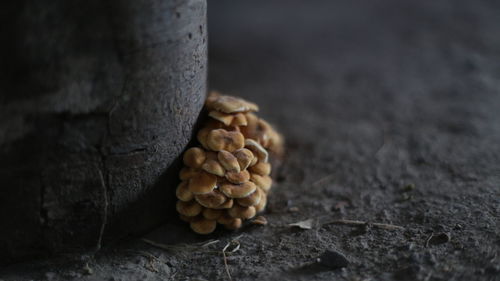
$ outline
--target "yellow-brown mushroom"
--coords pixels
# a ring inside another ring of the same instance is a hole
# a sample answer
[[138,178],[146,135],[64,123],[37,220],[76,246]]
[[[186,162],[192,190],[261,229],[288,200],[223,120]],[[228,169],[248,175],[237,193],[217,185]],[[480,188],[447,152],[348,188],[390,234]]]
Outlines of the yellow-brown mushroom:
[[[254,157],[253,153],[248,149],[244,148],[240,149],[239,149],[234,152],[234,156],[235,156],[240,166],[240,170],[246,170],[251,164],[254,159]],[[255,158],[256,161],[258,159],[256,158]]]
[[204,218],[200,218],[191,222],[190,221],[190,226],[193,231],[199,234],[209,234],[213,232],[215,230],[216,226],[216,221],[214,220],[209,220]]
[[223,211],[224,210],[208,208],[204,208],[202,212],[203,217],[210,220],[216,220],[222,215]]
[[265,192],[267,193],[270,189],[272,185],[272,178],[269,176],[263,176],[256,174],[251,174],[250,180],[254,183]]
[[247,196],[243,198],[240,198],[236,199],[236,202],[240,205],[246,207],[253,206],[257,205],[260,201],[262,197],[262,196],[266,196],[260,188],[257,188],[254,192]]
[[176,197],[180,200],[186,202],[193,200],[194,196],[194,194],[189,190],[187,181],[183,181],[177,186],[176,191]]
[[201,205],[207,208],[216,208],[220,206],[228,200],[228,198],[222,193],[218,190],[215,189],[211,191],[211,192],[203,194],[199,194],[194,196],[195,200]]
[[186,166],[193,168],[200,168],[203,163],[205,162],[206,158],[206,154],[204,150],[200,148],[196,147],[192,147],[185,152],[183,156],[183,161]]
[[195,201],[193,200],[188,202],[181,201],[177,201],[176,208],[176,209],[180,214],[185,216],[192,217],[197,215],[201,213],[202,209],[202,206]]
[[233,172],[240,172],[240,166],[237,158],[231,153],[227,151],[223,150],[222,150],[218,152],[217,157],[220,163],[225,169],[226,171]]
[[234,204],[232,208],[228,210],[228,213],[231,217],[236,218],[245,219],[249,219],[255,216],[256,212],[256,208],[252,206],[248,207],[246,207],[236,204]]
[[225,177],[228,181],[234,184],[241,184],[246,182],[249,181],[250,177],[250,173],[246,170],[244,170],[240,172],[226,172]]
[[249,171],[256,174],[263,176],[269,175],[271,172],[271,167],[270,163],[266,162],[259,162],[254,165],[250,167],[249,166]]
[[214,151],[218,151],[225,150],[229,152],[232,152],[241,148],[245,145],[245,141],[244,137],[240,132],[234,131],[228,131],[224,129],[214,129],[216,130],[211,130],[208,134],[206,138],[206,144],[208,148]]
[[220,190],[227,196],[231,198],[242,198],[247,196],[254,192],[257,188],[255,184],[249,181],[241,184],[232,184],[228,183],[224,184],[220,187]]
[[203,171],[200,171],[196,176],[189,179],[188,187],[191,192],[196,195],[197,194],[203,194],[211,192],[216,186],[217,180],[216,176]]

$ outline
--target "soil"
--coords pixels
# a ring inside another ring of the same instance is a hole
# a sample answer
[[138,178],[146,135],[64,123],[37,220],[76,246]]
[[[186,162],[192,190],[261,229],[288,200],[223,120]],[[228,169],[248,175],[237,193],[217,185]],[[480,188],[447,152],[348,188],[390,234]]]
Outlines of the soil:
[[[228,93],[237,94],[256,102],[261,106],[260,115],[276,125],[287,139],[287,154],[276,174],[276,182],[265,216],[269,222],[267,226],[248,225],[236,232],[219,231],[206,237],[195,236],[184,223],[174,219],[143,238],[169,246],[166,250],[149,244],[139,238],[109,246],[97,253],[12,265],[0,270],[3,280],[227,280],[235,280],[500,280],[500,71],[500,4],[496,1],[402,1],[398,0],[364,1],[218,1],[209,2],[210,68],[210,86]],[[339,219],[369,222],[358,226],[330,223]],[[288,224],[312,219],[311,229],[302,229]],[[226,268],[222,251],[229,243],[226,253]],[[401,227],[381,227],[377,222]]]

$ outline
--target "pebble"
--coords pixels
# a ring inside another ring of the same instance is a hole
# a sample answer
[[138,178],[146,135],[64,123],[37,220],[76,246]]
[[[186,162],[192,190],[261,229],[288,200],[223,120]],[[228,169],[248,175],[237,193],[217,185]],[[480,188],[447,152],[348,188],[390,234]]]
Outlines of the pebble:
[[347,267],[350,262],[349,261],[343,254],[337,251],[333,250],[326,250],[317,260],[317,262],[322,265],[328,267],[332,269],[336,269],[340,268]]

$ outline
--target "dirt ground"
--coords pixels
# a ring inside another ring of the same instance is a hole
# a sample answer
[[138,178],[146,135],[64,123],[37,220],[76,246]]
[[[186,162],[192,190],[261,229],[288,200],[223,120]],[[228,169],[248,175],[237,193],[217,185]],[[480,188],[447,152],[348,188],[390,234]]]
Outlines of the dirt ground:
[[[248,225],[238,232],[219,231],[207,237],[196,236],[180,221],[173,219],[144,238],[169,246],[165,250],[136,239],[107,247],[95,255],[64,256],[56,259],[13,265],[0,270],[0,280],[229,280],[228,272],[234,280],[500,280],[500,4],[496,1],[409,1],[391,0],[369,1],[239,1],[219,0],[209,2],[210,54],[210,87],[229,93],[240,95],[261,105],[261,116],[275,124],[287,139],[287,153],[282,166],[276,172],[276,182],[265,216],[270,223],[266,226]],[[350,262],[345,268],[335,268],[339,263],[323,258],[323,265],[316,261],[327,250],[343,254]],[[369,224],[356,227],[332,222],[339,219],[364,221]],[[287,224],[312,219],[312,229],[301,229]],[[383,223],[403,227],[387,229],[376,223]],[[222,250],[227,245],[227,257],[225,266]]]

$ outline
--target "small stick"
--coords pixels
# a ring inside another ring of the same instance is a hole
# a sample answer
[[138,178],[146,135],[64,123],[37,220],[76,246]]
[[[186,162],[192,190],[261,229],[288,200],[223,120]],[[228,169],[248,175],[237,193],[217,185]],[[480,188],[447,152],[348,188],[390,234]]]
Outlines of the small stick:
[[426,239],[425,243],[425,247],[428,248],[429,246],[430,240],[433,238],[434,234],[435,233],[431,233],[431,235]]
[[323,223],[323,225],[332,224],[344,225],[357,226],[371,225],[382,229],[391,230],[403,230],[406,228],[399,226],[390,224],[380,223],[371,223],[363,221],[355,220],[350,220],[341,219],[337,220],[334,220],[329,222]]
[[227,248],[228,248],[231,243],[230,241],[229,243],[227,243],[225,247],[224,247],[222,251],[223,259],[225,267],[226,272],[230,281],[232,281],[232,279],[231,274],[230,274],[228,265],[227,261],[227,257],[225,252]]

